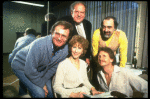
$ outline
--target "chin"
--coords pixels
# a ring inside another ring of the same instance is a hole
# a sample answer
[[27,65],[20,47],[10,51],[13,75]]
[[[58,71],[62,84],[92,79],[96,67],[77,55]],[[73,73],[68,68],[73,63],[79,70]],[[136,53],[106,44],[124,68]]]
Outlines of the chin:
[[65,44],[55,44],[55,46],[60,47],[64,45]]
[[75,59],[79,58],[79,56],[73,56],[74,60]]

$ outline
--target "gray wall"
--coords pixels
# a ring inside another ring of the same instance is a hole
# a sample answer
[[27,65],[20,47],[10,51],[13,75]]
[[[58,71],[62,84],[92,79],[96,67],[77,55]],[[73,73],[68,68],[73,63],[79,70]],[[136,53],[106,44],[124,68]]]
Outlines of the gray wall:
[[46,8],[38,7],[27,5],[19,4],[7,1],[5,2],[3,2],[3,18],[2,16],[3,22],[3,53],[11,53],[12,49],[13,50],[15,42],[16,42],[16,32],[24,32],[26,28],[32,28],[36,30],[37,32],[41,32],[41,25],[44,21],[44,15],[45,15],[47,11]]

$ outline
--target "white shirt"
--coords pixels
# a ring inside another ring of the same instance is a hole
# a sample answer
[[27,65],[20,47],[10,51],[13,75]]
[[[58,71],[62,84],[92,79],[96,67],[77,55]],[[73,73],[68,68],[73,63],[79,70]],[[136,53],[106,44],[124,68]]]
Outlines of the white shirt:
[[[82,21],[79,25],[81,29],[83,34],[82,34],[85,39],[86,39],[86,37],[84,27]],[[75,25],[77,32],[78,32],[77,25]],[[78,33],[78,34],[79,34],[80,33]]]
[[128,96],[128,97],[132,97],[133,95],[133,89],[131,88],[135,88],[138,91],[144,93],[144,96],[142,97],[148,97],[148,82],[142,78],[136,75],[129,69],[121,67],[118,67],[117,65],[114,66],[114,70],[112,74],[111,80],[108,88],[107,83],[104,73],[102,72],[104,71],[99,71],[97,77],[100,87],[99,86],[99,91],[106,91],[104,92],[111,91],[118,91]]

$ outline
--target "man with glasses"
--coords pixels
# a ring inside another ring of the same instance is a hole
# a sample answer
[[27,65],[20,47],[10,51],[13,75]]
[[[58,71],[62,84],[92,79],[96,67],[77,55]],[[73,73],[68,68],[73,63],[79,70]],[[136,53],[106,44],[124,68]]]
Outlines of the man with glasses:
[[86,10],[86,6],[84,2],[78,1],[75,2],[70,5],[71,16],[66,16],[59,19],[57,20],[64,20],[70,22],[73,26],[74,27],[73,34],[72,36],[77,35],[79,35],[83,37],[88,40],[90,44],[89,45],[87,52],[85,55],[86,56],[81,59],[85,60],[88,64],[89,65],[90,65],[90,61],[91,49],[91,30],[92,26],[90,22],[88,20],[84,19],[85,17]]
[[11,65],[12,69],[21,82],[23,83],[30,93],[32,98],[42,98],[46,97],[49,98],[53,98],[53,96],[51,82],[52,77],[55,73],[59,62],[65,59],[68,54],[68,44],[66,43],[71,36],[72,35],[73,27],[71,24],[65,21],[58,21],[52,26],[51,31],[52,34],[49,35],[35,40],[31,44],[24,48],[19,51],[14,58]]

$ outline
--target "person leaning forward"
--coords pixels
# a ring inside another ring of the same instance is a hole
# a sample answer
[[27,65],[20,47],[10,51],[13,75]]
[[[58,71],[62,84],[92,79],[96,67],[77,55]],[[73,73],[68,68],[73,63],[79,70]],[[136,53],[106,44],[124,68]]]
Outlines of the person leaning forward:
[[115,56],[116,55],[116,51],[118,47],[119,48],[120,56],[120,65],[118,66],[123,67],[125,67],[125,65],[127,61],[127,53],[128,41],[126,35],[123,31],[117,29],[118,24],[116,18],[112,16],[107,16],[109,17],[104,18],[101,24],[101,28],[98,29],[94,31],[94,33],[92,39],[92,53],[94,58],[97,55],[99,47],[107,47],[111,48],[114,52]]
[[65,59],[68,54],[68,44],[66,43],[71,35],[72,33],[73,28],[71,24],[65,21],[58,21],[52,26],[51,31],[52,34],[49,35],[44,37],[39,38],[34,41],[28,46],[20,50],[16,55],[13,60],[11,65],[12,69],[16,75],[21,81],[27,88],[31,95],[31,97],[36,98],[53,97],[51,82],[51,79],[52,77],[55,73],[59,62]]

